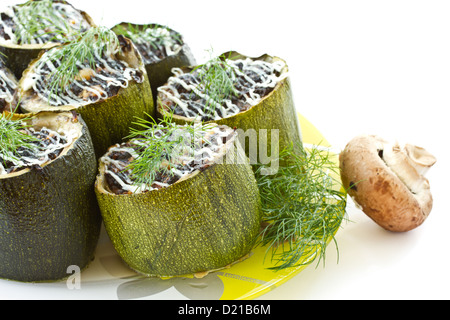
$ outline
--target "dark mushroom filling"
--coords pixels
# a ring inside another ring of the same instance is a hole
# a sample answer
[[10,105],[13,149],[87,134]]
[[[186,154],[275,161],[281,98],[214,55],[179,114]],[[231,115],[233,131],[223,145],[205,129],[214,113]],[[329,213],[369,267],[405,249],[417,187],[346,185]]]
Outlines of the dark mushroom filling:
[[121,25],[115,28],[115,32],[123,35],[131,39],[136,46],[142,57],[145,64],[149,64],[156,63],[176,53],[184,43],[180,34],[166,27],[154,25],[142,26],[134,26],[130,24],[127,26],[123,26]]

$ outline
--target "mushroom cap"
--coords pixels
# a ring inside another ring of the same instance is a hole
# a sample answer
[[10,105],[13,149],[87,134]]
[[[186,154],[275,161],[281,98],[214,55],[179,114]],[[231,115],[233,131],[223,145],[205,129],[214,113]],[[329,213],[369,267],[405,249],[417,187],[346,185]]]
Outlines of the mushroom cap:
[[432,210],[433,202],[429,181],[422,174],[436,162],[435,157],[422,148],[411,145],[407,145],[403,148],[396,144],[392,144],[377,136],[371,135],[362,135],[352,139],[340,155],[340,165],[342,182],[355,203],[361,207],[362,211],[384,229],[395,232],[406,232],[414,229],[423,224]]

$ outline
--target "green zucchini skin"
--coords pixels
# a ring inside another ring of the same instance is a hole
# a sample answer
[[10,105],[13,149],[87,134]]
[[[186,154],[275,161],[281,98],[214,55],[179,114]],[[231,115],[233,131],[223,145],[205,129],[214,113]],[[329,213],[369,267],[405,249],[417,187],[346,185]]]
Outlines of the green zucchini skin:
[[82,117],[86,123],[91,134],[97,159],[99,159],[108,149],[111,145],[122,142],[125,137],[129,135],[130,127],[136,127],[135,123],[137,118],[146,119],[150,116],[155,118],[155,110],[153,102],[151,87],[146,74],[144,72],[144,80],[141,84],[134,81],[130,82],[128,88],[121,88],[117,95],[101,101],[81,107],[76,110]]
[[[293,98],[290,78],[288,76],[278,84],[272,92],[268,95],[258,104],[248,110],[227,118],[211,121],[220,125],[225,125],[232,128],[237,128],[243,130],[245,134],[249,129],[255,130],[258,143],[260,142],[260,138],[261,130],[267,130],[267,139],[261,140],[268,143],[264,146],[269,153],[272,149],[281,151],[293,146],[296,147],[302,143],[302,139],[301,130],[296,109]],[[241,59],[245,59],[248,57],[234,51],[230,51],[221,55],[222,58]],[[245,135],[241,135],[239,138],[253,164],[257,162],[253,155],[249,151],[249,142],[245,143]],[[174,115],[173,121],[181,125],[193,121],[185,117]],[[162,119],[167,112],[158,99],[157,112],[157,117]],[[273,61],[282,59],[268,55],[264,55],[251,59],[256,60]],[[278,146],[272,146],[272,134],[273,130],[278,130],[279,140]],[[185,68],[185,72],[190,72],[194,68]],[[260,149],[263,146],[259,144]]]
[[[179,182],[167,188],[142,194],[114,195],[100,188],[102,181],[98,178],[96,184],[96,192],[106,230],[116,250],[129,267],[142,274],[149,276],[177,276],[220,269],[237,261],[250,252],[259,233],[261,220],[261,205],[259,192],[253,172],[241,147],[237,151],[240,160],[239,164],[217,163],[188,179]],[[228,154],[234,155],[234,150]]]
[[145,64],[146,68],[152,88],[152,92],[154,101],[157,101],[157,88],[165,84],[168,78],[173,75],[171,69],[177,67],[192,66],[196,64],[196,61],[188,45],[184,44],[181,48],[176,54],[168,56],[168,57],[158,62],[151,64]]
[[[168,78],[173,75],[171,71],[173,67],[183,67],[192,66],[196,65],[196,60],[192,53],[190,48],[187,44],[183,42],[183,44],[179,50],[175,54],[167,56],[166,58],[154,63],[146,63],[145,65],[151,86],[152,90],[153,101],[157,102],[157,88],[165,84]],[[111,28],[113,30],[119,26],[126,28],[129,23],[123,22]],[[149,24],[150,27],[163,27],[173,31],[175,31],[165,26],[157,24]],[[142,28],[146,25],[132,24],[134,27],[138,27]]]
[[39,54],[42,50],[42,48],[23,48],[16,46],[12,46],[0,45],[0,51],[4,56],[5,64],[13,73],[17,79],[21,79],[22,75],[24,71],[28,66],[30,62],[37,58]]
[[40,282],[55,281],[68,277],[67,268],[72,265],[85,268],[93,258],[100,231],[101,217],[93,189],[97,168],[97,164],[91,139],[87,127],[83,124],[82,135],[67,153],[42,168],[42,171],[33,170],[15,177],[0,179],[0,278],[24,282]]

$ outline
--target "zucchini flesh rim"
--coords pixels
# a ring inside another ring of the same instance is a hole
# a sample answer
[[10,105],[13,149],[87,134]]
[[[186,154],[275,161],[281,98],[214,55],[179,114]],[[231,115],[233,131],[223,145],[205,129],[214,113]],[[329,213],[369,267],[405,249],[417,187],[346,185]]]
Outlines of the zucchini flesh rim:
[[[34,116],[30,119],[25,120],[26,125],[30,126],[35,131],[48,130],[50,134],[54,134],[58,137],[62,137],[65,141],[65,143],[60,143],[56,148],[54,143],[50,144],[49,148],[59,154],[53,159],[47,157],[47,158],[40,161],[36,161],[17,170],[7,174],[2,164],[0,164],[0,179],[10,178],[25,174],[31,171],[34,167],[42,168],[62,157],[71,149],[74,144],[82,135],[82,126],[71,113],[66,113],[54,114],[45,112],[39,115]],[[46,154],[50,150],[42,149],[42,155]],[[21,121],[20,119],[12,121]]]

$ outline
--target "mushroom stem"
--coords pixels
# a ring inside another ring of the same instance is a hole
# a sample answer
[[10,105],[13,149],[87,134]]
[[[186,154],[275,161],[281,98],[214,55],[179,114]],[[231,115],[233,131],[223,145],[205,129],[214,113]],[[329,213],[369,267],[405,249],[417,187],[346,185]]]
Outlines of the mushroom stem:
[[[383,159],[387,165],[405,185],[411,192],[414,197],[422,208],[428,208],[431,201],[432,201],[429,182],[424,176],[424,175],[428,170],[436,161],[436,159],[422,148],[410,145],[408,145],[402,148],[397,144],[386,146],[383,153]],[[424,215],[428,216],[432,208],[428,210],[424,210]]]
[[423,175],[418,171],[422,171],[416,163],[410,157],[403,147],[402,149],[398,144],[384,146],[383,154],[383,159],[387,165],[399,178],[408,188],[413,194],[418,194],[426,181]]
[[409,144],[406,144],[405,151],[409,158],[411,162],[419,173],[423,176],[427,173],[430,168],[437,162],[437,159],[430,153],[423,148]]

